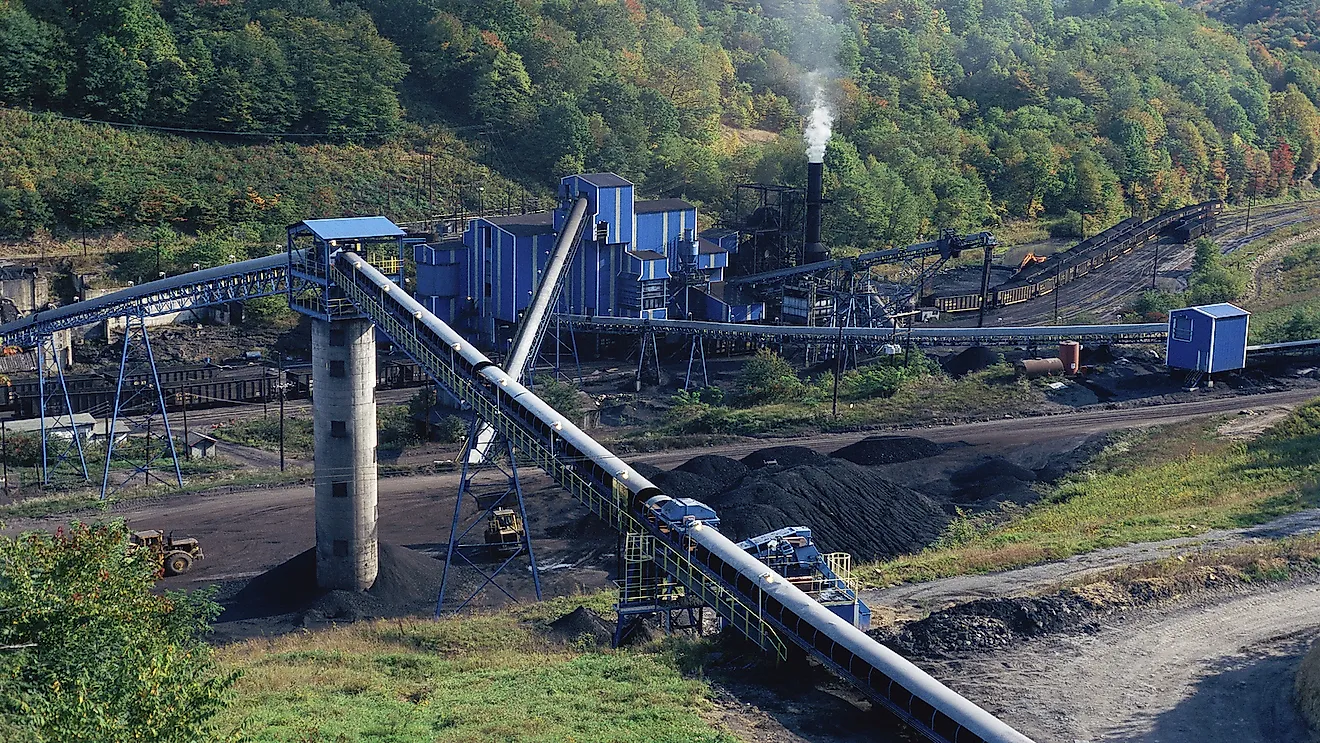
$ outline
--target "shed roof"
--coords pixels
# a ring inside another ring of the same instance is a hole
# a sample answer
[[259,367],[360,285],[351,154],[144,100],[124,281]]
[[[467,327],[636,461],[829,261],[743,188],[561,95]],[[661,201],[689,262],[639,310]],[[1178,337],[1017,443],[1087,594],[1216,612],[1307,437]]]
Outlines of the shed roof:
[[[33,418],[8,421],[5,427],[8,431],[18,433],[41,432],[43,418]],[[46,429],[68,429],[70,425],[70,419],[68,415],[44,417]],[[74,413],[73,418],[73,425],[77,427],[86,427],[93,426],[97,420],[89,413]]]
[[728,253],[726,249],[714,242],[704,237],[698,239],[698,252],[701,254],[709,254]]
[[380,216],[362,217],[306,220],[302,222],[315,236],[323,240],[337,240],[359,238],[402,237],[406,233],[386,217]]
[[635,201],[634,209],[637,214],[645,214],[696,210],[696,206],[680,198],[665,198],[660,199]]
[[588,174],[579,174],[577,177],[598,187],[625,187],[634,185],[631,182],[613,173],[592,173]]
[[1232,304],[1226,303],[1215,304],[1186,308],[1188,310],[1195,311],[1216,319],[1224,319],[1228,318],[1250,316],[1249,312]]
[[496,226],[505,231],[516,236],[534,236],[554,233],[554,227],[553,212],[546,211],[526,214],[484,218],[486,222]]
[[202,446],[207,447],[216,445],[219,442],[214,438],[201,433],[193,432],[191,435],[191,439],[188,445],[195,447]]

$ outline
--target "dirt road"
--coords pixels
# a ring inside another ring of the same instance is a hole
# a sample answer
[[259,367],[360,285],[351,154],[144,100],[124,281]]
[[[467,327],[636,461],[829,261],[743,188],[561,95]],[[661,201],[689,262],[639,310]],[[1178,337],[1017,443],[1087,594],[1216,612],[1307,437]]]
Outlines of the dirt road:
[[991,574],[959,576],[933,581],[862,592],[867,604],[887,606],[906,613],[923,614],[974,599],[1014,596],[1054,587],[1061,583],[1120,566],[1138,564],[1195,552],[1227,549],[1257,541],[1320,533],[1320,509],[1311,509],[1282,517],[1266,524],[1231,530],[1216,529],[1197,536],[1117,547],[1087,553],[1059,561]]
[[1136,741],[1166,743],[1305,743],[1308,732],[1293,708],[1290,694],[1293,674],[1309,642],[1320,634],[1320,585],[1302,584],[1223,599],[1211,599],[1175,609],[1118,616],[1092,635],[1048,638],[978,656],[923,664],[932,674],[1040,742]]
[[[168,579],[181,585],[244,578],[265,570],[313,545],[314,537],[312,487],[308,485],[210,494],[191,494],[143,502],[118,503],[111,511],[136,527],[175,530],[201,539],[208,556],[189,575]],[[1314,390],[1294,390],[1276,393],[1207,399],[1184,404],[1099,411],[1031,419],[1005,419],[916,430],[916,434],[941,442],[967,442],[977,455],[1000,455],[1016,448],[1080,438],[1117,429],[1160,424],[1266,406],[1295,405],[1315,397]],[[381,478],[379,489],[380,537],[387,542],[435,549],[447,539],[458,479],[456,474]],[[579,504],[538,472],[525,470],[530,528],[542,563],[579,562],[592,548],[562,534],[565,527],[584,515]],[[825,453],[878,432],[821,435],[809,439],[763,440],[718,447],[638,455],[627,458],[669,468],[703,452],[739,457],[763,447],[784,443],[809,446]],[[56,528],[71,516],[36,519],[12,519],[5,531]],[[93,512],[80,517],[97,518],[101,514]]]

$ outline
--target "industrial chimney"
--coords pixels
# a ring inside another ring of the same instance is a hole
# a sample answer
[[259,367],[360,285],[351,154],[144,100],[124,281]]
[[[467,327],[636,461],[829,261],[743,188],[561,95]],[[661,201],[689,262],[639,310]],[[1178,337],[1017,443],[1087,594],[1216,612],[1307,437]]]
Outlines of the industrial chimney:
[[805,242],[803,262],[809,264],[829,260],[829,249],[822,243],[821,230],[823,199],[823,162],[809,162],[807,174]]

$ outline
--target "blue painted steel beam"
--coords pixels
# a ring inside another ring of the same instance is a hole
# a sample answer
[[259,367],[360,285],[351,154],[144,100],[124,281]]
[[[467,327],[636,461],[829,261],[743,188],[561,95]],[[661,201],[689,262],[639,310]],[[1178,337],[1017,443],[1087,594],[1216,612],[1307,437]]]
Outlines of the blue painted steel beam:
[[41,338],[58,331],[84,326],[112,318],[132,316],[147,317],[173,313],[196,308],[285,293],[288,287],[288,255],[279,254],[183,274],[126,288],[94,299],[40,312],[0,326],[0,345],[30,348],[39,345]]

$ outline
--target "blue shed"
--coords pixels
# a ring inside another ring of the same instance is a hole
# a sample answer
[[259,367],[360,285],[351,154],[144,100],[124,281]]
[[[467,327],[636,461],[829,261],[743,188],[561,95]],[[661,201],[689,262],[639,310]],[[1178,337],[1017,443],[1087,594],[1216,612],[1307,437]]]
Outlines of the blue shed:
[[1171,368],[1211,373],[1240,369],[1245,366],[1246,351],[1250,313],[1231,304],[1222,303],[1174,310],[1170,314],[1166,364]]

